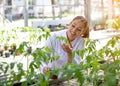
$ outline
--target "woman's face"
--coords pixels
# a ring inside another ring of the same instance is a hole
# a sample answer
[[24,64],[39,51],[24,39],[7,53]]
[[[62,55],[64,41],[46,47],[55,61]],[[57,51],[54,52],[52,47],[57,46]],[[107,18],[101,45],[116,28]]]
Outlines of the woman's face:
[[69,40],[72,41],[77,37],[80,35],[81,35],[82,32],[84,28],[84,23],[80,21],[82,20],[79,19],[77,19],[73,21],[69,24],[67,34]]

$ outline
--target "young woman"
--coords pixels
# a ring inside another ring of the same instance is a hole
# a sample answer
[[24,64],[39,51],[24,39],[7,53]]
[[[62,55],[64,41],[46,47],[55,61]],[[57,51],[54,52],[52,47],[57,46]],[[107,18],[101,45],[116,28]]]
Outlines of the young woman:
[[[52,50],[54,50],[54,56],[59,56],[59,59],[52,62],[53,63],[49,63],[46,65],[44,65],[43,70],[44,74],[45,73],[50,70],[54,68],[61,68],[64,64],[68,62],[72,62],[76,64],[79,64],[81,61],[80,55],[79,57],[76,53],[73,59],[72,56],[72,52],[76,50],[80,50],[84,48],[84,43],[83,45],[84,39],[84,38],[88,38],[89,36],[89,30],[88,21],[82,16],[77,16],[68,24],[67,29],[61,30],[62,31],[53,32],[46,42],[46,46],[50,48]],[[63,41],[58,40],[57,37],[65,37],[68,41],[69,43],[67,44]]]

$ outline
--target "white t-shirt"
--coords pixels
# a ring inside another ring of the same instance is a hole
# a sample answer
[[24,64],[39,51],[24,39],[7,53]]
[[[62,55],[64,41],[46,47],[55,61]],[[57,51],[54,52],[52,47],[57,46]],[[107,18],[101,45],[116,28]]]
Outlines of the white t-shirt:
[[[55,56],[59,56],[59,59],[55,61],[51,62],[53,63],[48,63],[47,66],[51,68],[61,68],[64,64],[68,62],[67,58],[68,60],[67,53],[62,49],[62,45],[64,41],[61,41],[57,39],[57,37],[61,37],[62,36],[66,38],[67,40],[67,33],[66,35],[67,29],[64,30],[53,32],[52,31],[51,35],[47,40],[45,46],[47,46],[51,49],[55,51],[54,54]],[[71,43],[73,47],[73,51],[83,49],[84,46],[83,45],[84,38],[80,36],[76,38],[76,39],[71,42]],[[76,64],[79,64],[81,60],[81,57],[76,54],[75,55],[73,62]]]

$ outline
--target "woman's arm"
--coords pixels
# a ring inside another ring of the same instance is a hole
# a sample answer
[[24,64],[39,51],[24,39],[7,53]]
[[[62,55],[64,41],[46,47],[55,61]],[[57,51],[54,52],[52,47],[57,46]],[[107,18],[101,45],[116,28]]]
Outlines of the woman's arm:
[[[54,47],[55,43],[54,45],[55,36],[53,36],[53,34],[46,40],[45,45],[44,47],[48,47],[50,50],[54,50]],[[51,68],[49,64],[50,64],[50,62],[46,63],[47,62],[42,62],[41,69],[42,69],[42,73],[44,73],[44,74],[49,71],[51,70]],[[49,58],[49,57],[48,56],[48,58]]]
[[67,54],[68,58],[68,62],[72,63],[72,62],[76,64],[79,64],[82,60],[80,56],[78,56],[75,52],[75,56],[76,57],[72,58],[72,48],[71,48],[67,45],[66,44],[62,44],[63,51],[64,50]]

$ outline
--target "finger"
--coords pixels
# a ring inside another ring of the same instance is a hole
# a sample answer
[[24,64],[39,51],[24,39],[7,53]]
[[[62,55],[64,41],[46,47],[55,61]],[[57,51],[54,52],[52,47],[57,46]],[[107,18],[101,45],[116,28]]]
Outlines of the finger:
[[66,46],[67,45],[63,44],[62,45],[63,50],[65,50]]
[[51,70],[49,69],[51,68],[46,67],[44,67],[43,72],[45,73]]

